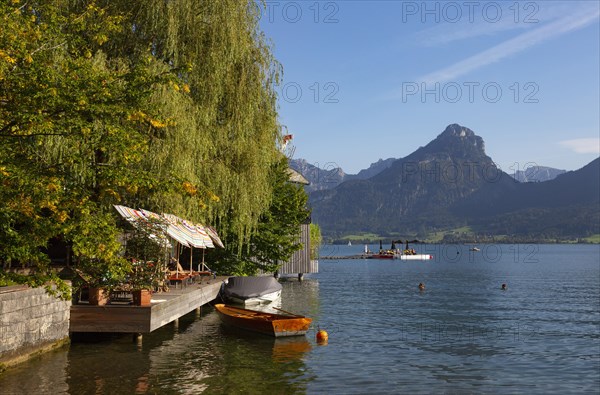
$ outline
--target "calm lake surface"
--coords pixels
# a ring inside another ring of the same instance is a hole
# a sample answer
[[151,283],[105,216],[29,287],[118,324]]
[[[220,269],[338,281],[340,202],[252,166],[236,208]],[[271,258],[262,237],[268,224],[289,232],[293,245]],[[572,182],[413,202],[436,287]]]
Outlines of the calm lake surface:
[[[186,394],[203,393],[232,394],[316,394],[515,393],[537,394],[558,393],[600,393],[600,245],[480,245],[481,252],[470,252],[467,245],[414,245],[417,251],[433,254],[435,259],[428,261],[321,259],[319,273],[298,281],[284,281],[281,308],[313,317],[314,329],[305,337],[275,340],[264,336],[240,333],[222,326],[212,307],[204,306],[200,316],[192,313],[180,319],[178,326],[171,324],[145,336],[141,345],[133,343],[129,335],[91,343],[73,342],[69,348],[47,354],[0,374],[0,394]],[[360,253],[364,246],[324,246],[321,256],[343,256]],[[317,326],[329,333],[329,345],[319,346],[315,341]],[[417,289],[421,281],[427,286],[423,293]],[[502,282],[508,284],[508,291],[500,290]]]

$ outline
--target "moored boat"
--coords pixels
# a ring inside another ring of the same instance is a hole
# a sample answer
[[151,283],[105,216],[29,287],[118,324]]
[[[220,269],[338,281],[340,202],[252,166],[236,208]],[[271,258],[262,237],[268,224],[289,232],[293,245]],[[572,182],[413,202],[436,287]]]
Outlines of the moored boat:
[[312,319],[301,315],[291,314],[277,314],[260,311],[246,309],[222,304],[215,304],[215,308],[222,322],[235,327],[267,335],[278,337],[305,335],[309,329]]
[[417,254],[409,255],[400,254],[396,255],[396,258],[402,260],[429,260],[433,259],[433,256],[429,254]]
[[222,289],[222,295],[224,299],[232,303],[241,304],[246,306],[273,302],[281,297],[282,286],[274,277],[268,276],[258,276],[256,277],[230,277]]
[[394,258],[394,254],[393,252],[389,253],[385,252],[382,252],[378,254],[372,254],[369,256],[368,257],[372,259],[392,259]]

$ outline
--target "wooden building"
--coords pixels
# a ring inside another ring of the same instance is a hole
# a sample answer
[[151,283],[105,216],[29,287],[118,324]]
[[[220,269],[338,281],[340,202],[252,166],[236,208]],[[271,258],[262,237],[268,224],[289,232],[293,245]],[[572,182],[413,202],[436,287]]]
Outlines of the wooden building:
[[[281,275],[297,274],[300,279],[304,273],[318,273],[318,261],[311,261],[310,256],[310,226],[311,220],[310,215],[305,222],[301,226],[301,231],[298,239],[298,243],[302,243],[303,247],[294,253],[290,260],[281,263],[281,266],[278,272]],[[304,185],[308,185],[309,181],[301,174],[293,169],[289,168],[289,182]]]

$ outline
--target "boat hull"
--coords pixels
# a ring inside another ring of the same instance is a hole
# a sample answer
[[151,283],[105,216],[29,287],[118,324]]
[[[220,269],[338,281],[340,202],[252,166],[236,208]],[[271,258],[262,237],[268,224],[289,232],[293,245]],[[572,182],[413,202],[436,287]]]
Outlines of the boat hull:
[[281,298],[281,290],[275,292],[257,297],[247,298],[243,299],[238,297],[230,296],[226,298],[232,303],[247,306],[266,304],[271,303]]
[[393,259],[394,257],[394,255],[390,254],[374,254],[369,257],[372,259]]
[[267,303],[271,303],[281,297],[282,287],[280,283],[274,277],[268,276],[234,277],[229,278],[223,286],[221,293],[223,300],[231,303],[243,305],[255,305]]
[[309,329],[312,319],[298,315],[289,315],[275,314],[252,310],[221,304],[216,304],[215,308],[222,322],[228,325],[242,329],[275,337],[283,337],[305,335]]

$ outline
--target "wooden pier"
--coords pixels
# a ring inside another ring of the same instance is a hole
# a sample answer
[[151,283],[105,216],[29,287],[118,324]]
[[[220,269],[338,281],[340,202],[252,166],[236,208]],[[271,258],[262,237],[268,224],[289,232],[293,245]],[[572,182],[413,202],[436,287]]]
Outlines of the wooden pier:
[[119,333],[131,333],[138,334],[149,333],[212,301],[217,297],[222,283],[228,277],[218,277],[214,279],[204,280],[200,283],[191,284],[179,289],[171,288],[168,292],[156,293],[152,295],[152,302],[151,306],[114,305],[94,306],[83,304],[72,305],[70,309],[70,332],[96,332]]
[[335,260],[356,259],[372,259],[373,257],[368,255],[360,254],[362,255],[358,255],[338,256],[331,256],[323,255],[319,256],[319,260]]

